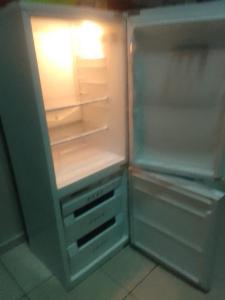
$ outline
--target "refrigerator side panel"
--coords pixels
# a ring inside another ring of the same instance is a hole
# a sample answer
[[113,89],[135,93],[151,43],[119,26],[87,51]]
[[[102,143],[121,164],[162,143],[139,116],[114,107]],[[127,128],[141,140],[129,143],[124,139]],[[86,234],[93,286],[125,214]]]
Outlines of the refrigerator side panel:
[[13,4],[1,12],[1,35],[4,41],[1,45],[0,49],[1,57],[1,75],[2,89],[1,114],[3,126],[5,133],[18,189],[30,245],[34,253],[44,261],[54,274],[62,280],[65,284],[69,280],[66,277],[68,273],[67,267],[66,253],[63,246],[63,241],[62,222],[60,222],[60,209],[54,194],[54,179],[50,171],[45,139],[47,140],[45,123],[43,123],[43,116],[40,115],[41,109],[32,78],[32,69],[28,59],[29,55],[27,48],[23,21],[19,5]]

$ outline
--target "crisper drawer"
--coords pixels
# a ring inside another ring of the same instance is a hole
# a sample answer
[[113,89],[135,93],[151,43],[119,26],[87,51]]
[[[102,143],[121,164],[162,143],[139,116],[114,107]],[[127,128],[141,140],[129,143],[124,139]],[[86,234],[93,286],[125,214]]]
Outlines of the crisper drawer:
[[117,244],[121,242],[121,240],[127,238],[124,216],[122,214],[108,220],[102,224],[78,239],[74,244],[68,247],[68,251],[69,261],[71,269],[71,274],[73,275],[84,271],[85,268],[90,268],[94,265],[101,261],[106,255],[109,255],[112,248],[114,249]]
[[121,178],[117,178],[108,183],[97,188],[93,189],[89,191],[76,196],[62,205],[62,210],[64,221],[65,237],[67,246],[74,242],[74,240],[78,239],[86,233],[91,231],[94,228],[98,227],[98,226],[121,212],[124,194],[122,189]]

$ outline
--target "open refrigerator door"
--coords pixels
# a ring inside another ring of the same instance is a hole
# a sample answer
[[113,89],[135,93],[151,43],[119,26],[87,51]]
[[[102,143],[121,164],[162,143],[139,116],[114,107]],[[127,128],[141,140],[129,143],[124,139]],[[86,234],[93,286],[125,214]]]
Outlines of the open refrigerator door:
[[132,102],[130,118],[133,122],[133,131],[131,137],[131,164],[146,169],[198,178],[215,178],[224,177],[224,170],[225,144],[224,140],[225,128],[225,90],[224,86],[225,46],[223,35],[225,27],[224,2],[215,4],[204,4],[204,8],[200,5],[193,5],[162,8],[141,11],[140,15],[130,17],[128,25],[128,42],[130,46],[130,62],[131,66],[130,85],[130,97]]
[[224,185],[219,188],[213,180],[217,178],[221,180],[224,176],[225,142],[224,138],[225,128],[225,92],[224,88],[225,44],[222,34],[225,28],[225,3],[203,4],[142,10],[139,14],[128,17],[129,94],[130,106],[130,171],[129,188],[131,231],[132,244],[204,290],[209,290],[212,280],[212,272],[215,259],[216,244],[221,228],[221,221],[224,217],[225,210]]

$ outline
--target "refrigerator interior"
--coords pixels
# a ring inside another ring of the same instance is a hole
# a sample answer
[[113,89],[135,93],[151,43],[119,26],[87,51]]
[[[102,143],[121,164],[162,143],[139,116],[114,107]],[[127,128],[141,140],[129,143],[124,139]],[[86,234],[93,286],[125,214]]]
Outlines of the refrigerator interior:
[[158,24],[136,26],[133,32],[133,47],[132,68],[133,74],[132,85],[134,89],[133,104],[134,133],[132,162],[137,165],[154,170],[199,177],[220,177],[222,157],[224,153],[225,115],[225,88],[224,84],[225,76],[225,46],[223,34],[225,28],[223,20],[201,21],[180,21],[166,22]]
[[126,133],[126,118],[125,110],[126,101],[124,59],[125,51],[123,22],[100,22],[93,20],[77,20],[40,17],[31,17],[31,24],[43,100],[56,179],[57,187],[61,188],[110,166],[125,161]]

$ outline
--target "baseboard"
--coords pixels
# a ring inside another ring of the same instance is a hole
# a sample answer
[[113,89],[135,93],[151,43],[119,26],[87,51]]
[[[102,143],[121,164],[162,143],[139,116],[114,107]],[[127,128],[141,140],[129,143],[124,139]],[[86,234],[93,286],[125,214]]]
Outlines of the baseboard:
[[26,241],[25,233],[23,232],[22,232],[18,234],[17,235],[1,244],[0,245],[0,255],[1,255],[13,248]]

